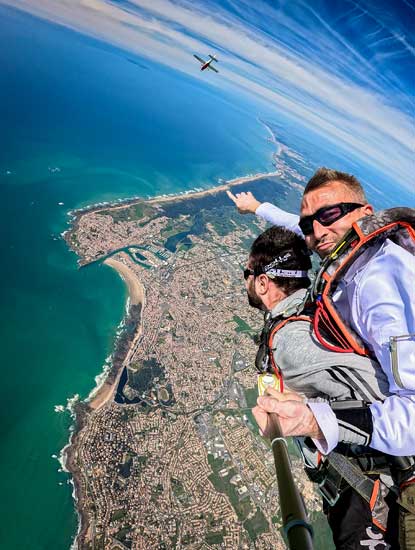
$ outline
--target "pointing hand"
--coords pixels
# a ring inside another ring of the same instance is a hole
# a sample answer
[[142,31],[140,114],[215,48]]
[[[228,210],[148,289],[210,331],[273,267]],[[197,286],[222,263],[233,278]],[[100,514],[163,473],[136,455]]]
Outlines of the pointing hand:
[[227,190],[227,194],[230,199],[234,202],[238,210],[242,214],[255,213],[257,208],[262,204],[257,200],[251,192],[245,192],[237,193],[234,195],[231,191]]

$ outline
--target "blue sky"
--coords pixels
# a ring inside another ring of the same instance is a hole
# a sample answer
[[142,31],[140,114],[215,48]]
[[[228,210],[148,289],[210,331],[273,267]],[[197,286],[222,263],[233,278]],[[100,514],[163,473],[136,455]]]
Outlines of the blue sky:
[[[414,98],[415,50],[412,30],[415,17],[414,3],[409,0],[391,1],[317,1],[283,0],[279,1],[245,0],[226,1],[178,0],[0,0],[4,4],[23,10],[54,23],[60,24],[154,62],[165,64],[197,79],[203,79],[224,92],[256,104],[258,108],[284,115],[313,130],[362,162],[387,175],[409,189],[413,186],[415,137]],[[215,52],[219,58],[220,75],[200,73],[194,63],[192,52],[203,56]]]

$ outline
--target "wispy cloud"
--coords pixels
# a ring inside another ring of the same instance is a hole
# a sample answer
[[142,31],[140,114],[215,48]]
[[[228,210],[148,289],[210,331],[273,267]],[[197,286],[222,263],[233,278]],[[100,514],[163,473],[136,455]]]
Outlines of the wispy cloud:
[[[300,0],[269,5],[258,0],[254,3],[245,0],[229,1],[225,5],[212,1],[196,2],[184,0],[136,0],[116,2],[95,0],[2,0],[7,4],[53,22],[66,26],[157,62],[166,64],[196,78],[200,77],[191,60],[191,53],[205,54],[213,50],[220,54],[220,77],[209,79],[211,84],[235,94],[244,94],[253,102],[292,118],[330,140],[339,147],[385,174],[393,174],[397,182],[409,188],[412,184],[414,169],[414,125],[412,95],[409,78],[404,74],[405,68],[414,68],[414,50],[406,37],[405,29],[376,10],[353,0],[341,3],[349,7],[340,13],[328,13],[326,8]],[[402,67],[394,69],[393,64],[398,56]]]

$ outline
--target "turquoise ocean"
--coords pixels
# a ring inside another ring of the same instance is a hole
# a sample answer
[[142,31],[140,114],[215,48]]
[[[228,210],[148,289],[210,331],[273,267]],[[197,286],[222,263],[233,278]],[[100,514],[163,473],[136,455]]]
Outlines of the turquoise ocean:
[[270,161],[271,148],[249,105],[234,107],[231,100],[212,87],[74,33],[0,6],[2,29],[0,36],[1,73],[0,78],[0,193],[0,221],[2,240],[1,299],[1,449],[0,458],[1,508],[0,547],[6,549],[68,549],[77,528],[71,486],[56,457],[67,442],[72,421],[68,412],[58,414],[53,408],[77,394],[86,399],[110,352],[125,309],[126,291],[123,282],[110,268],[97,265],[78,270],[76,259],[59,236],[67,227],[68,211],[100,201],[137,196],[151,196],[216,185],[218,178],[230,178],[252,172],[273,170]]

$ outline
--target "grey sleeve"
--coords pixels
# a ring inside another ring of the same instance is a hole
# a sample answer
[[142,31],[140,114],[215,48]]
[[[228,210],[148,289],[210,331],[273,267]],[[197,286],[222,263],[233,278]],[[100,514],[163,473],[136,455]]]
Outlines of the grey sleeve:
[[[280,369],[287,389],[303,394],[309,402],[327,401],[330,405],[332,401],[358,400],[364,402],[382,399],[384,386],[378,372],[379,366],[369,359],[348,353],[341,354],[327,350],[315,339],[311,324],[305,321],[292,321],[275,334],[273,345],[275,362]],[[364,445],[370,444],[373,427],[372,415],[368,407],[356,409],[337,409],[333,404],[332,409],[336,416],[339,428],[339,441]]]

